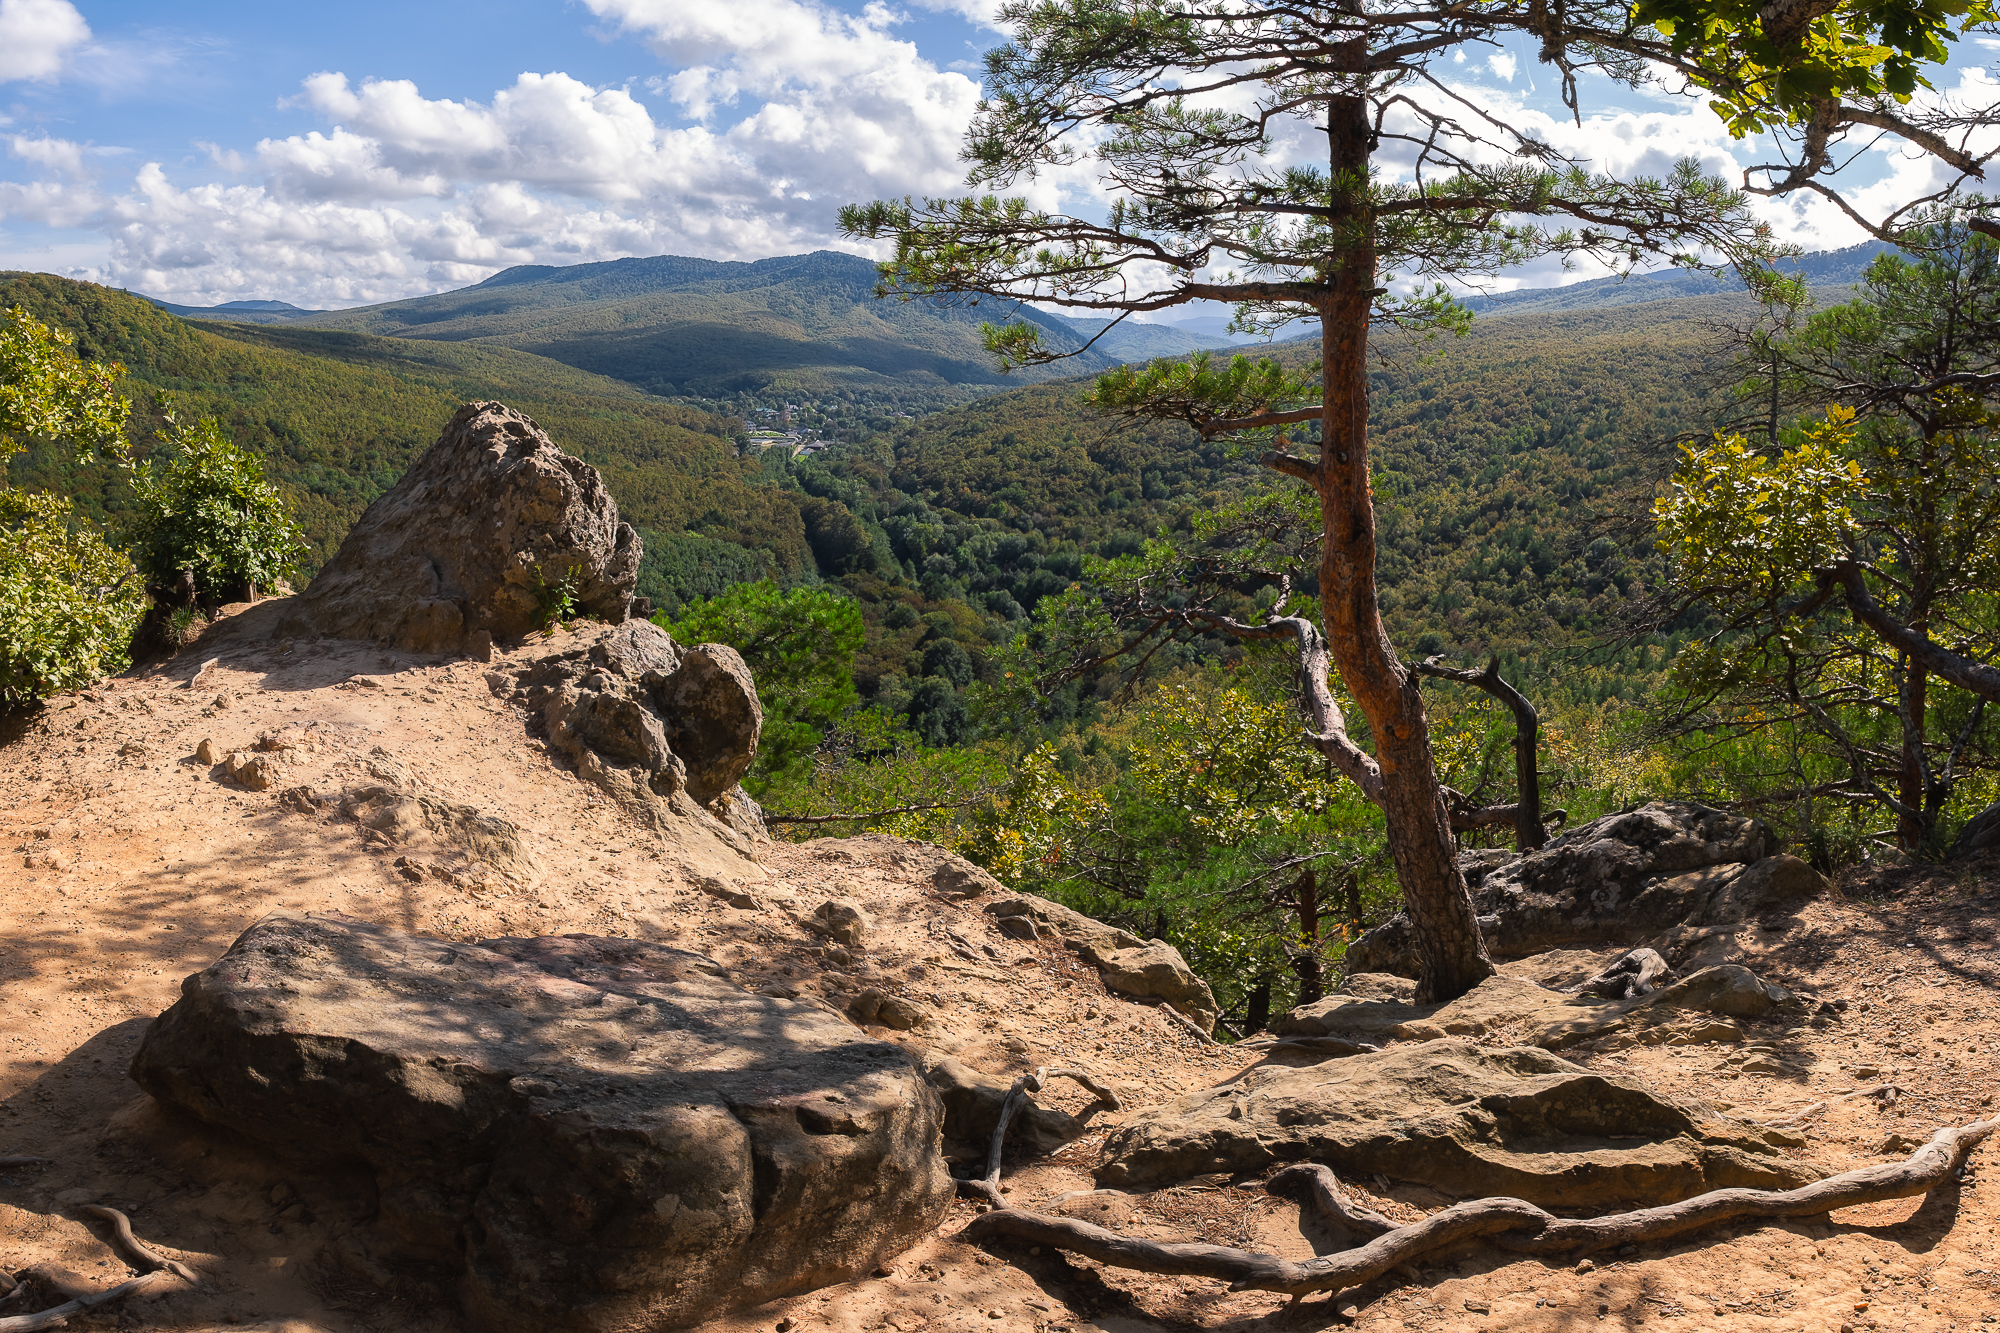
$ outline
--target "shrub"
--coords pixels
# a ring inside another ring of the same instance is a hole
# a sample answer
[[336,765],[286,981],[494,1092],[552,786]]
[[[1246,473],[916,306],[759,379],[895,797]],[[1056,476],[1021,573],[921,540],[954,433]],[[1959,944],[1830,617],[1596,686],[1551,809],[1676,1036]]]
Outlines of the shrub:
[[75,514],[67,498],[0,488],[0,641],[0,703],[28,703],[61,690],[86,685],[129,664],[129,641],[146,605],[145,593],[129,560]]
[[[129,561],[106,543],[63,496],[25,493],[0,483],[0,704],[23,704],[95,680],[127,665],[130,638],[144,607],[144,593]],[[123,367],[79,360],[71,350],[72,337],[14,307],[0,324],[0,466],[22,446],[18,436],[68,442],[82,461],[101,446],[118,447],[131,405],[114,391]]]
[[140,502],[140,517],[129,532],[139,568],[151,586],[170,586],[185,569],[192,573],[197,600],[211,606],[244,595],[250,587],[268,587],[289,573],[305,547],[303,536],[280,492],[265,480],[258,456],[227,441],[211,417],[185,426],[168,413],[168,455],[135,465],[131,482]]

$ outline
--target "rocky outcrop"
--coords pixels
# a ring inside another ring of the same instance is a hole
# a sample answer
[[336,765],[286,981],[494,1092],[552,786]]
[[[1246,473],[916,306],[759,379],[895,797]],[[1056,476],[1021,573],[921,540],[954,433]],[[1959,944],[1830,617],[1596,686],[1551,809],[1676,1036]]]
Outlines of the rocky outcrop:
[[487,677],[497,691],[510,694],[540,718],[550,746],[570,760],[580,775],[642,812],[661,814],[678,800],[688,807],[702,807],[746,831],[762,832],[755,807],[736,785],[755,759],[763,714],[749,671],[734,648],[714,643],[683,649],[660,627],[644,621],[632,621],[595,631],[576,646],[521,664],[511,673],[495,671]]
[[937,1227],[954,1190],[939,1154],[940,1100],[901,1049],[865,1035],[821,1006],[746,992],[702,955],[631,941],[578,936],[450,944],[342,917],[277,912],[254,925],[215,965],[185,980],[181,999],[149,1028],[130,1072],[154,1098],[312,1164],[367,1163],[379,1187],[380,1224],[399,1253],[462,1263],[466,1310],[473,1326],[501,1330],[668,1330],[791,1292],[856,1278]]
[[1611,1039],[1613,1045],[1686,1045],[1742,1038],[1734,1024],[1683,1022],[1689,1012],[1731,1019],[1759,1019],[1796,999],[1788,990],[1767,983],[1742,966],[1722,965],[1701,970],[1682,980],[1640,996],[1611,1000],[1594,995],[1556,992],[1523,977],[1495,976],[1447,1004],[1418,1005],[1409,993],[1381,984],[1398,980],[1364,973],[1331,997],[1292,1010],[1272,1023],[1272,1032],[1284,1039],[1336,1038],[1379,1046],[1447,1037],[1482,1037],[1504,1032],[1521,1044],[1556,1050]]
[[1111,1135],[1099,1178],[1114,1187],[1182,1180],[1207,1173],[1256,1171],[1279,1162],[1314,1161],[1348,1175],[1380,1175],[1422,1183],[1451,1196],[1515,1196],[1546,1207],[1596,1207],[1635,1199],[1655,1204],[1725,1187],[1786,1188],[1812,1178],[1755,1127],[1727,1120],[1710,1107],[1652,1092],[1628,1077],[1600,1075],[1541,1049],[1482,1046],[1448,1037],[1302,1068],[1259,1066],[1221,1087],[1190,1093],[1139,1114]]
[[[1467,853],[1461,861],[1488,946],[1494,957],[1513,958],[1576,944],[1635,943],[1676,926],[1724,926],[1792,907],[1824,889],[1827,881],[1803,861],[1778,853],[1776,837],[1762,822],[1693,803],[1657,802],[1587,823],[1526,856],[1500,858],[1491,853]],[[1350,971],[1416,976],[1417,962],[1408,917],[1400,914],[1351,943],[1345,957]]]
[[516,640],[538,628],[563,590],[572,599],[575,614],[618,623],[628,616],[642,547],[632,527],[620,521],[615,503],[596,469],[562,452],[532,419],[492,401],[461,407],[438,439],[389,491],[372,503],[304,593],[285,604],[276,633],[385,640],[409,652],[457,652],[482,642]]
[[1096,968],[1107,990],[1132,998],[1158,1000],[1191,1019],[1204,1033],[1211,1032],[1219,1013],[1210,987],[1191,972],[1180,952],[1161,940],[1146,941],[1129,932],[1113,927],[1046,899],[1031,895],[1017,895],[987,904],[984,909],[1004,932],[1015,938],[1055,938]]
[[1958,859],[1982,851],[2000,849],[2000,802],[1996,802],[1975,816],[1963,826],[1948,851],[1948,859]]

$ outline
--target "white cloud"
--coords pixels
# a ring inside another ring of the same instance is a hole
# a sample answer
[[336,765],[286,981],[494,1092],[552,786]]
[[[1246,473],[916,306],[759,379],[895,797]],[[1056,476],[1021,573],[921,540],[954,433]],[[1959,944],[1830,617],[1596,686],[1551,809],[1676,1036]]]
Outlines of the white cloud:
[[1486,66],[1496,76],[1510,83],[1514,80],[1518,67],[1518,61],[1514,54],[1506,52],[1497,52],[1487,57]]
[[0,0],[0,82],[15,80],[51,80],[61,73],[71,54],[90,38],[90,28],[70,0]]

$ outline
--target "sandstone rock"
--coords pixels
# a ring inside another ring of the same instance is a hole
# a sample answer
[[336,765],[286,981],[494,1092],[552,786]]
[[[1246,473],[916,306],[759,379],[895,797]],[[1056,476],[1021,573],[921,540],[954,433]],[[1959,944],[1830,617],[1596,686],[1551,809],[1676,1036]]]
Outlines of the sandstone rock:
[[1142,948],[1146,942],[1130,932],[1097,921],[1062,905],[1034,895],[1017,895],[986,904],[983,911],[997,919],[1019,916],[1028,916],[1063,941],[1067,947],[1093,965],[1098,965],[1101,959],[1122,950]]
[[268,789],[278,777],[278,767],[272,755],[249,751],[233,751],[224,758],[223,767],[228,776],[248,790],[259,791]]
[[1131,997],[1160,1000],[1192,1019],[1204,1033],[1211,1032],[1219,1013],[1210,986],[1192,973],[1179,951],[1158,939],[1139,947],[1113,951],[1096,960],[1099,976],[1108,990]]
[[1948,851],[1948,859],[1956,859],[2000,847],[2000,802],[1996,802],[1975,816],[1963,826]]
[[580,645],[533,660],[517,670],[515,695],[543,720],[550,746],[573,762],[579,776],[598,785],[656,824],[681,792],[738,835],[763,836],[761,812],[736,784],[754,759],[762,716],[749,671],[733,648],[712,643],[683,651],[662,628],[642,620],[596,631]]
[[1018,895],[987,904],[984,909],[1004,931],[1009,918],[1025,918],[1034,923],[1036,935],[1051,934],[1096,968],[1107,989],[1130,997],[1162,1000],[1192,1020],[1205,1032],[1211,1032],[1218,1013],[1211,989],[1190,971],[1179,952],[1160,940],[1144,941],[1132,933],[1102,923],[1054,902],[1032,895]]
[[[924,1057],[923,1075],[940,1097],[944,1110],[944,1136],[975,1156],[985,1153],[1012,1085],[1010,1081],[983,1074],[947,1056],[932,1052]],[[1082,1121],[1058,1109],[1040,1106],[1031,1098],[1017,1112],[1009,1127],[1008,1142],[1021,1145],[1034,1153],[1050,1153],[1081,1137],[1087,1128]]]
[[715,877],[703,877],[698,885],[702,892],[731,906],[743,910],[762,910],[765,904],[753,894],[726,880]]
[[[1691,803],[1657,802],[1580,826],[1537,851],[1500,862],[1489,854],[1460,857],[1487,945],[1496,958],[1512,958],[1584,942],[1637,942],[1673,927],[1730,924],[1788,907],[1824,889],[1826,881],[1801,860],[1776,853],[1776,837],[1759,821]],[[1350,970],[1416,976],[1417,963],[1407,915],[1399,914],[1350,944],[1346,957]]]
[[846,946],[858,946],[862,944],[870,926],[869,920],[858,904],[849,899],[841,898],[828,900],[815,909],[809,924],[814,931]]
[[1423,1042],[1446,1036],[1481,1037],[1503,1032],[1522,1044],[1556,1051],[1615,1036],[1622,1045],[1690,1044],[1740,1040],[1740,1030],[1732,1023],[1718,1026],[1707,1020],[1687,1021],[1682,1011],[1697,1011],[1732,1018],[1756,1018],[1789,1000],[1789,992],[1764,982],[1743,967],[1729,965],[1705,969],[1684,980],[1641,996],[1612,1000],[1593,995],[1555,992],[1529,979],[1502,975],[1489,978],[1466,994],[1444,1005],[1415,1005],[1407,992],[1369,983],[1288,1012],[1273,1022],[1272,1032],[1286,1038],[1334,1038],[1385,1045],[1392,1042]]
[[377,1179],[382,1232],[406,1256],[459,1262],[469,1323],[509,1333],[537,1330],[671,1330],[787,1293],[857,1278],[936,1228],[953,1194],[938,1151],[940,1101],[900,1048],[867,1037],[818,1006],[744,992],[706,957],[631,941],[579,936],[452,945],[337,916],[276,913],[249,929],[218,963],[185,981],[181,999],[147,1031],[131,1073],[155,1098],[313,1164],[366,1163]]
[[388,640],[405,651],[462,652],[480,630],[497,640],[518,640],[539,627],[546,587],[571,580],[579,614],[616,622],[627,617],[642,547],[594,468],[562,452],[532,420],[496,402],[465,405],[396,485],[372,503],[302,595],[285,606],[274,633]]
[[377,759],[369,764],[370,779],[345,790],[339,798],[339,812],[391,846],[443,855],[452,880],[474,886],[493,879],[525,884],[540,872],[518,826],[506,818],[444,799],[428,790],[398,765]]
[[763,713],[749,669],[735,649],[722,644],[703,644],[688,650],[679,668],[660,687],[659,701],[674,723],[671,743],[687,767],[686,789],[695,800],[706,804],[736,786],[749,768],[756,753]]
[[1254,1171],[1279,1162],[1312,1160],[1342,1172],[1415,1181],[1455,1196],[1511,1195],[1548,1207],[1598,1207],[1638,1200],[1659,1203],[1722,1187],[1788,1188],[1812,1178],[1804,1168],[1778,1155],[1756,1128],[1727,1120],[1707,1106],[1655,1093],[1629,1078],[1596,1074],[1540,1049],[1479,1046],[1460,1038],[1443,1038],[1302,1068],[1258,1066],[1225,1086],[1190,1093],[1139,1114],[1111,1135],[1099,1179],[1118,1186],[1178,1180],[1204,1173]]
[[216,746],[212,739],[205,738],[198,744],[195,754],[196,759],[200,763],[211,767],[221,761],[222,753]]

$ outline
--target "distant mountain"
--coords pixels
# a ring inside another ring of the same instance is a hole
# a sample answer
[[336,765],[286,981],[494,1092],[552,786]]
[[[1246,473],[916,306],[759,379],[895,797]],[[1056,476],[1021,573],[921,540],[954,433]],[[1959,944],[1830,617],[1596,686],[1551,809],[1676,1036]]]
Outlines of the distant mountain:
[[[842,397],[925,408],[960,402],[1014,384],[1106,369],[1120,359],[1095,349],[1051,369],[1032,369],[1001,376],[981,343],[980,324],[1013,315],[1011,307],[875,299],[875,265],[857,256],[823,251],[745,263],[665,256],[558,267],[521,265],[461,291],[305,317],[302,324],[411,339],[484,342],[524,350],[658,394],[724,398],[748,393],[762,399]],[[1020,314],[1045,328],[1045,342],[1060,349],[1080,348],[1088,338],[1066,320],[1025,309]]]
[[139,293],[129,293],[169,313],[188,318],[204,319],[243,323],[284,323],[327,312],[303,309],[282,301],[268,300],[240,300],[207,307],[196,307],[175,304]]
[[[1531,288],[1467,298],[1465,303],[1477,312],[1517,314],[1600,308],[1694,297],[1745,292],[1744,284],[1732,274],[1719,277],[1705,272],[1671,270],[1659,273],[1635,274],[1626,278],[1602,278],[1559,287]],[[1780,270],[1802,272],[1811,287],[1837,289],[1822,299],[1842,299],[1838,290],[1859,282],[1869,262],[1892,247],[1882,242],[1870,242],[1834,251],[1813,252],[1780,262]]]
[[1107,319],[1079,319],[1056,315],[1086,341],[1096,336],[1093,349],[1120,363],[1186,355],[1196,351],[1232,347],[1237,340],[1192,328],[1190,324],[1226,326],[1228,320],[1219,318],[1171,324],[1149,323],[1128,319],[1113,326],[1114,321]]

